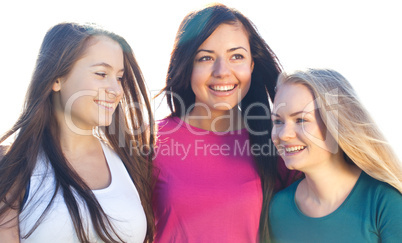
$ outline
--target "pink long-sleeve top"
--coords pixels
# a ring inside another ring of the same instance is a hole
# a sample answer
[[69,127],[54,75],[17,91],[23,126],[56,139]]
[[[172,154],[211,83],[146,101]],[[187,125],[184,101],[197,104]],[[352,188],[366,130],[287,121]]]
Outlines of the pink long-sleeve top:
[[[185,242],[189,243],[198,242],[228,242],[232,243],[241,242],[258,242],[258,233],[260,216],[262,205],[262,190],[259,175],[250,148],[248,131],[244,129],[223,133],[216,133],[191,126],[178,118],[167,118],[158,122],[158,136],[154,162],[157,181],[154,191],[154,206],[156,221],[156,229],[155,242]],[[282,162],[279,170],[286,170]],[[266,146],[263,150],[268,151]]]

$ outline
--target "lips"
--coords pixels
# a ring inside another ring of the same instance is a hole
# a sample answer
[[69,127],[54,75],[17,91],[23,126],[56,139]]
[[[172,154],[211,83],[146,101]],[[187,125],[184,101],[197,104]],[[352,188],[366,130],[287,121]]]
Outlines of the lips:
[[296,155],[303,152],[307,147],[308,146],[300,145],[276,145],[279,153],[280,153],[281,156],[291,156]]
[[110,102],[98,100],[95,100],[95,103],[102,107],[104,107],[106,109],[113,109],[114,107],[114,102]]
[[229,92],[235,89],[238,85],[236,84],[225,84],[223,85],[209,85],[209,88],[214,91],[219,92]]
[[293,153],[301,151],[305,149],[307,147],[305,146],[287,146],[286,148],[285,146],[285,151],[288,153]]

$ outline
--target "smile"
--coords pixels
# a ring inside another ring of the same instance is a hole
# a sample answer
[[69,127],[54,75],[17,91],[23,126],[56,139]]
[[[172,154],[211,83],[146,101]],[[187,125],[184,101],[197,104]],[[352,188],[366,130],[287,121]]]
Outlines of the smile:
[[228,85],[210,85],[209,88],[214,91],[221,92],[226,92],[234,90],[238,85],[236,84],[230,84]]
[[307,147],[305,146],[295,146],[291,147],[286,147],[285,150],[287,153],[295,153],[303,150]]
[[94,102],[97,103],[99,105],[104,107],[108,109],[113,109],[114,107],[114,103],[107,102],[105,101],[101,101],[98,100]]

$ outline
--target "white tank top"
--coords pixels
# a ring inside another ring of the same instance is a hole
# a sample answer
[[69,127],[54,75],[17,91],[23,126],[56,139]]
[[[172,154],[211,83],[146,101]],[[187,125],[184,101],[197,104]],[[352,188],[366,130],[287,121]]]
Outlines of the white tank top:
[[[106,188],[93,191],[104,212],[108,215],[114,227],[118,234],[125,242],[134,243],[143,243],[146,234],[147,226],[145,214],[137,191],[123,163],[116,153],[106,145],[101,142],[104,154],[110,170],[111,176],[111,184]],[[30,231],[44,211],[50,200],[55,188],[54,170],[46,161],[44,156],[38,156],[38,162],[31,178],[28,198],[19,217],[20,236],[23,237]],[[64,201],[61,190],[60,189],[50,209],[34,232],[25,239],[21,239],[21,242],[38,243],[42,243],[55,242],[59,243],[70,242],[79,242],[72,220]],[[90,238],[90,242],[102,242],[96,234],[91,222],[86,206],[78,199],[84,227],[87,228]]]

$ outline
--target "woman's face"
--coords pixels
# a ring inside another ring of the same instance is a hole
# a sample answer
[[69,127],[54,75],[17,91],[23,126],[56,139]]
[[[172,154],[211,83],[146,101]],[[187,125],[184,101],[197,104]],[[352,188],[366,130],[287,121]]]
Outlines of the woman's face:
[[244,97],[247,93],[249,89],[251,81],[251,76],[254,64],[252,58],[248,36],[244,28],[239,22],[233,25],[225,24],[220,25],[200,46],[197,51],[194,62],[191,79],[191,85],[192,89],[195,94],[195,102],[205,104],[210,110],[229,110],[236,106]]
[[327,162],[334,158],[337,151],[332,151],[334,143],[334,139],[328,132],[320,116],[319,112],[316,108],[314,98],[311,92],[305,85],[299,84],[285,84],[280,86],[278,92],[276,93],[272,115],[273,126],[272,137],[273,141],[285,163],[288,168],[307,172],[314,168],[323,162]]
[[97,36],[92,38],[83,56],[75,62],[72,69],[68,75],[57,80],[53,85],[54,95],[54,104],[55,110],[60,122],[65,121],[71,130],[75,130],[80,129],[89,130],[96,126],[107,126],[111,124],[113,114],[123,94],[121,81],[123,76],[124,70],[123,52],[119,44],[110,38],[103,36]]

